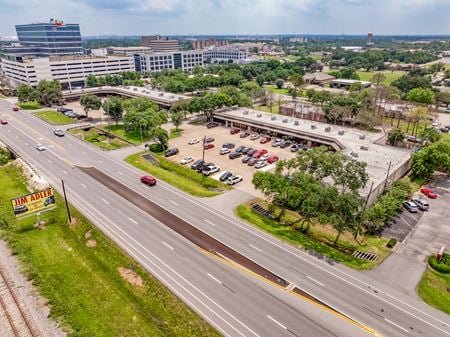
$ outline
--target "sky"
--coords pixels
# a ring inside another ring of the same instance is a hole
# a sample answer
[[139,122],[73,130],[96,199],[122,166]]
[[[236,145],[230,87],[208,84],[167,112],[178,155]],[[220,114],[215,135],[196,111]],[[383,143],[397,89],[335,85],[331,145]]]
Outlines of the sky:
[[369,32],[381,35],[401,34],[416,35],[450,34],[450,0],[19,0],[0,0],[0,36],[10,36],[15,35],[14,25],[35,22],[46,22],[51,18],[62,20],[67,23],[80,23],[82,36],[105,35],[144,35],[153,34],[176,35],[204,34],[208,35],[249,34],[363,34]]

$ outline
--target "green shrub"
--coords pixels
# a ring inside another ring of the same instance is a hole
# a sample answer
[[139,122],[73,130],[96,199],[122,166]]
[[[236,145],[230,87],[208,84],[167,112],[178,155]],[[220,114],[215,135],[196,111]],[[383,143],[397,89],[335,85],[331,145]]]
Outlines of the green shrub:
[[33,110],[40,109],[42,107],[40,103],[38,102],[32,101],[30,102],[25,102],[16,104],[22,109],[27,110]]
[[157,153],[161,153],[163,150],[162,145],[158,143],[152,143],[154,144],[150,144],[149,149],[152,152]]
[[8,149],[0,147],[0,165],[4,165],[4,164],[8,163],[11,158],[11,154]]
[[392,238],[388,241],[387,246],[388,248],[392,248],[396,245],[397,241],[397,239],[393,238]]
[[438,263],[436,259],[436,255],[432,255],[428,258],[428,262],[431,267],[438,272],[447,274],[450,273],[450,255],[445,253],[444,252],[444,256],[442,258],[440,263]]

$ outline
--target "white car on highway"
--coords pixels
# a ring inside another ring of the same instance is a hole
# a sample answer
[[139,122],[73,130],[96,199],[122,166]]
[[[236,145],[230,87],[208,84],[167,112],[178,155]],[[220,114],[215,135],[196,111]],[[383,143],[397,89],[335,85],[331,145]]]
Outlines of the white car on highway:
[[201,141],[197,140],[199,139],[193,138],[191,139],[190,139],[188,143],[189,145],[193,145],[198,143]]
[[234,185],[242,181],[243,180],[242,176],[236,175],[237,176],[233,176],[229,178],[228,179],[226,183],[229,185]]
[[232,151],[228,148],[224,147],[225,148],[221,148],[219,152],[221,154],[219,155],[224,155],[229,153]]
[[38,151],[42,151],[46,150],[46,147],[42,144],[38,143],[36,146],[36,148]]
[[194,161],[194,158],[192,156],[189,156],[185,157],[179,162],[183,165],[190,163]]

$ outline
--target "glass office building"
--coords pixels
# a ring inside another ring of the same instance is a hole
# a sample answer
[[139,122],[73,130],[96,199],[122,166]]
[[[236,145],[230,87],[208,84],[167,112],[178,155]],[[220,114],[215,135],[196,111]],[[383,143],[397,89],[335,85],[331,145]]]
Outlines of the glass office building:
[[34,55],[39,56],[64,55],[80,55],[84,54],[81,38],[80,29],[78,24],[64,24],[62,21],[50,20],[50,23],[37,23],[21,25],[16,25],[16,31],[20,45],[30,50],[34,50]]

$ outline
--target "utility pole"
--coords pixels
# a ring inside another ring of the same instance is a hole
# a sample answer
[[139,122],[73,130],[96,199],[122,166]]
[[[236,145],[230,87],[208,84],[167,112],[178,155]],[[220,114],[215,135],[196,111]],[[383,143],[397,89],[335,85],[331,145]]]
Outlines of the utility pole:
[[202,161],[204,162],[205,156],[205,150],[206,140],[206,136],[205,134],[203,141],[202,157]]
[[66,209],[68,217],[69,223],[70,225],[72,222],[72,220],[68,203],[65,189],[64,181],[62,180],[61,179],[62,184],[64,200],[65,200]]
[[106,106],[107,108],[107,113],[108,129],[108,144],[110,144],[111,131],[110,130],[110,118],[109,107],[110,103],[109,100],[109,96],[107,96]]
[[387,187],[388,181],[389,176],[392,163],[390,160],[389,164],[386,177],[382,193],[384,193]]
[[365,202],[364,206],[359,215],[360,222],[359,220],[358,224],[356,230],[355,229],[354,239],[356,239],[359,233],[361,225],[361,216],[363,213],[367,208],[368,202],[372,193],[373,188],[374,184],[374,182],[372,182],[366,199]]

